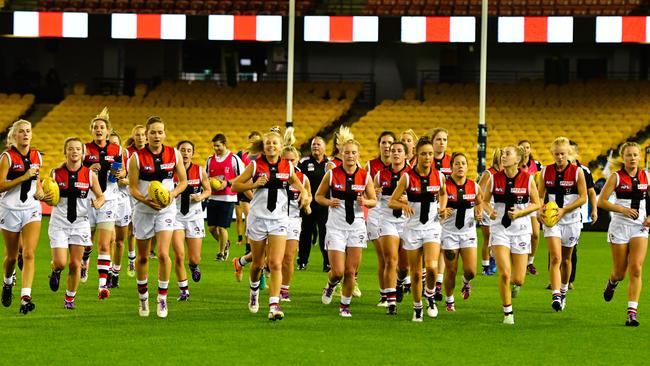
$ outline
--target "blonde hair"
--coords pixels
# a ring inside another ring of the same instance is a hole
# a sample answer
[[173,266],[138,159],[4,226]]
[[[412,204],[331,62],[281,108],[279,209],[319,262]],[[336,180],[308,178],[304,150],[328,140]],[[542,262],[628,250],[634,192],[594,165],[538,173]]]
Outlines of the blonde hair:
[[279,138],[282,142],[282,136],[278,132],[273,131],[265,133],[261,138],[256,138],[252,140],[247,149],[249,153],[254,155],[258,154],[263,153],[264,147],[264,141],[271,138]]
[[110,136],[112,129],[110,122],[108,107],[104,107],[102,111],[96,116],[91,120],[90,127],[90,129],[91,133],[94,127],[94,126],[97,121],[102,121],[105,123]]
[[413,129],[408,129],[404,131],[403,131],[400,136],[405,135],[410,135],[413,139],[414,142],[417,142],[419,139],[417,135],[416,134]]
[[10,128],[7,134],[6,143],[7,146],[15,146],[16,142],[14,136],[20,126],[25,125],[29,125],[30,129],[32,127],[31,122],[28,121],[23,119],[18,119],[20,120],[15,121]]
[[284,146],[282,150],[282,156],[286,153],[293,153],[295,154],[297,159],[300,159],[301,154],[300,154],[298,150],[293,146],[296,141],[296,138],[294,132],[294,127],[290,127],[286,129],[283,139],[283,142]]
[[495,148],[492,155],[492,163],[491,167],[497,169],[500,167],[501,163],[502,149],[500,148]]
[[556,147],[563,147],[565,146],[570,148],[570,141],[568,138],[561,136],[559,137],[558,137],[552,142],[551,147],[551,148]]
[[341,126],[336,134],[336,146],[339,151],[340,152],[343,148],[350,140],[354,140],[354,136],[351,132],[349,128],[344,126]]
[[525,156],[525,152],[524,148],[518,145],[511,144],[504,147],[503,146],[502,152],[509,148],[510,148],[514,149],[516,153],[520,158],[517,164],[516,163],[517,167],[518,167],[523,164]]
[[135,135],[135,132],[139,129],[144,129],[146,132],[146,127],[142,125],[139,124],[134,126],[131,132],[131,136]]
[[610,166],[610,171],[613,172],[618,171],[624,168],[624,164],[623,157],[625,150],[631,147],[635,147],[641,151],[641,147],[637,142],[627,141],[620,146],[618,151],[619,155],[618,159],[614,158],[608,158],[608,162]]

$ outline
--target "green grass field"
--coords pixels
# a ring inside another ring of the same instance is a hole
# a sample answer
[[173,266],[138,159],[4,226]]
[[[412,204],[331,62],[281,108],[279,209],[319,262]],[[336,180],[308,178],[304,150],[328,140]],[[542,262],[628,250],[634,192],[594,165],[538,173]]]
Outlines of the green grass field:
[[[494,277],[479,276],[474,280],[471,299],[463,301],[458,287],[456,297],[457,309],[456,313],[445,313],[443,304],[438,319],[425,318],[423,323],[413,323],[410,294],[400,306],[396,317],[386,317],[383,308],[377,308],[378,291],[375,254],[371,246],[365,251],[359,279],[363,296],[352,301],[353,319],[343,319],[338,316],[336,300],[326,307],[319,300],[327,277],[320,271],[321,263],[320,252],[314,246],[308,271],[297,271],[291,288],[292,302],[282,304],[287,318],[279,322],[268,322],[264,305],[258,314],[250,314],[247,308],[248,287],[246,277],[240,284],[234,280],[231,262],[214,262],[216,243],[211,237],[204,241],[202,270],[204,278],[197,284],[190,281],[191,299],[186,303],[178,303],[174,300],[178,292],[174,275],[170,283],[170,309],[168,319],[157,319],[154,304],[150,318],[140,318],[137,313],[138,301],[135,280],[122,271],[120,289],[113,289],[111,298],[100,302],[97,297],[96,251],[88,283],[81,285],[77,297],[77,310],[67,311],[62,308],[66,270],[62,276],[62,287],[58,293],[51,293],[48,284],[50,253],[44,221],[37,257],[37,266],[33,294],[36,310],[26,316],[18,314],[19,289],[14,289],[14,304],[9,308],[0,308],[0,330],[2,341],[0,364],[30,363],[105,364],[263,364],[273,362],[297,364],[402,364],[455,361],[465,364],[480,362],[487,365],[515,363],[538,364],[565,364],[579,362],[590,364],[643,364],[650,354],[650,315],[642,297],[639,316],[641,327],[625,328],[627,280],[621,284],[612,303],[604,303],[602,290],[610,269],[610,256],[604,233],[584,233],[581,240],[576,288],[569,293],[566,311],[557,313],[550,308],[550,293],[544,289],[548,281],[545,244],[541,242],[536,261],[540,275],[528,277],[519,297],[514,300],[516,326],[502,325],[501,306]],[[150,276],[151,304],[155,298],[155,260]],[[242,254],[245,248],[233,246],[231,257]],[[262,293],[261,304],[266,305],[268,294]]]

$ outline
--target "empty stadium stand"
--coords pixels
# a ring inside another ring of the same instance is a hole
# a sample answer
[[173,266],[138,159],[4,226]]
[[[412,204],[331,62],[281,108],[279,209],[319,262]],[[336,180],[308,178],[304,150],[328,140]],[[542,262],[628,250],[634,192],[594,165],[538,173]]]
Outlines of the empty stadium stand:
[[[546,165],[552,162],[549,147],[555,136],[565,136],[576,141],[580,147],[580,161],[587,163],[645,129],[650,122],[650,81],[605,81],[582,83],[573,83],[563,86],[545,85],[541,82],[522,81],[515,84],[502,84],[488,85],[487,117],[488,135],[488,157],[494,148],[526,139],[531,141],[534,157]],[[362,160],[372,159],[377,153],[376,137],[383,130],[393,130],[396,134],[411,127],[420,137],[436,126],[449,129],[449,152],[460,151],[468,154],[471,173],[476,165],[477,157],[478,84],[429,84],[424,87],[424,101],[416,100],[414,91],[407,91],[407,98],[400,100],[386,100],[350,127],[362,146]]]
[[15,121],[25,114],[30,108],[34,102],[35,96],[31,94],[19,95],[21,94],[12,94],[8,95],[0,92],[0,131],[4,131],[6,129]]
[[[229,148],[236,151],[246,146],[248,133],[253,130],[266,131],[273,125],[285,126],[285,99],[286,87],[284,83],[260,83],[240,84],[235,88],[223,87],[211,82],[163,82],[163,83],[147,94],[145,85],[138,86],[135,96],[70,95],[35,126],[33,145],[45,153],[44,166],[48,170],[62,161],[62,142],[68,136],[78,136],[85,140],[90,140],[89,121],[108,105],[112,127],[125,139],[130,135],[132,127],[137,124],[144,124],[148,116],[159,115],[165,120],[167,131],[167,145],[186,139],[192,140],[196,146],[196,162],[203,162],[212,152],[211,138],[219,131],[227,135]],[[304,82],[295,85],[294,122],[298,146],[323,128],[338,121],[348,110],[363,88],[361,83],[338,83]],[[84,88],[75,88],[81,92]]]

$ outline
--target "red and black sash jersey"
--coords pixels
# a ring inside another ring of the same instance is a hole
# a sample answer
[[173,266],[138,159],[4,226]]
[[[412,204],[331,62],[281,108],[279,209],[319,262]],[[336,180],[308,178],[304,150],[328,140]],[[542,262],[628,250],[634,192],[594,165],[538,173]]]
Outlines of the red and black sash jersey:
[[385,169],[385,168],[389,168],[391,164],[390,163],[386,164],[382,162],[381,158],[377,158],[370,160],[368,163],[370,175],[371,177],[375,177],[377,173]]
[[260,177],[265,176],[268,180],[266,184],[257,189],[268,189],[267,209],[271,212],[275,210],[277,203],[277,193],[278,189],[287,189],[288,181],[291,175],[291,165],[289,161],[284,159],[279,159],[276,164],[271,164],[263,154],[256,161],[256,168],[254,176],[252,178],[255,183]]
[[416,166],[417,162],[417,155],[415,155],[409,160],[408,160],[407,164],[412,168],[414,168]]
[[463,228],[465,224],[465,217],[467,209],[475,207],[476,203],[476,197],[477,195],[475,182],[469,179],[466,179],[465,183],[461,185],[457,184],[451,176],[446,179],[446,191],[448,196],[447,207],[455,209],[456,211],[455,225],[459,230]]
[[[379,171],[378,182],[382,190],[382,196],[388,196],[392,195],[401,177],[412,169],[406,165],[400,170],[396,172],[389,166]],[[402,210],[393,210],[393,216],[397,218],[402,217]]]
[[639,174],[640,170],[637,170],[637,174],[632,178],[624,168],[618,171],[619,182],[615,189],[616,197],[618,199],[626,199],[630,200],[630,208],[634,209],[638,211],[642,200],[646,200],[646,210],[649,210],[650,206],[650,196],[648,190],[648,174]]
[[440,179],[440,172],[436,169],[432,167],[428,176],[422,176],[417,172],[415,168],[411,169],[407,173],[409,177],[409,185],[407,189],[408,202],[418,202],[421,204],[420,215],[420,222],[425,225],[429,220],[430,203],[438,201],[439,193],[442,183]]
[[[9,155],[10,159],[9,163],[10,165],[8,170],[6,179],[10,181],[14,180],[22,176],[30,169],[33,164],[41,165],[39,154],[38,150],[30,149],[27,155],[23,155],[17,150],[15,146],[11,146],[7,151]],[[38,174],[33,177],[21,183],[20,196],[21,202],[25,202],[28,198],[28,194],[30,190],[32,181],[37,179]]]
[[507,229],[512,223],[508,213],[512,207],[513,208],[515,204],[525,204],[529,202],[529,188],[530,174],[522,170],[518,170],[517,174],[511,178],[506,175],[505,172],[499,172],[493,175],[492,195],[495,203],[505,203],[505,210],[501,222]]
[[330,162],[333,164],[334,164],[335,168],[336,168],[342,165],[342,159],[341,159],[337,157],[333,157]]
[[147,144],[145,147],[137,151],[139,166],[139,179],[143,181],[159,181],[161,182],[166,179],[172,179],[175,172],[175,167],[177,163],[175,149],[169,146],[163,145],[161,153],[155,154],[150,151]]
[[[180,197],[181,203],[180,210],[181,214],[185,215],[189,212],[190,204],[190,196],[193,194],[200,194],[202,191],[201,172],[201,168],[199,165],[192,164],[186,169],[187,181],[187,186],[185,190],[181,193]],[[174,174],[174,182],[178,184],[178,178],[176,174]]]
[[354,208],[354,204],[358,197],[364,193],[368,174],[366,170],[357,166],[355,170],[352,174],[347,174],[342,165],[331,170],[331,182],[330,187],[331,193],[331,197],[344,201],[344,205],[346,214],[346,223],[353,224],[355,217]]
[[[288,200],[291,201],[297,201],[300,195],[300,191],[294,188],[290,185],[288,185]],[[297,179],[301,182],[303,182],[304,176],[304,174],[297,168],[295,168],[295,172]]]
[[106,189],[108,172],[111,168],[113,162],[116,161],[123,162],[121,154],[121,149],[119,145],[111,143],[107,143],[103,148],[99,146],[93,141],[85,144],[85,153],[83,165],[89,167],[96,163],[100,163],[100,169],[97,173],[100,186],[103,193]]
[[497,173],[498,173],[498,169],[497,171],[494,167],[490,167],[489,169],[488,167],[488,170],[492,176],[493,175]]
[[128,157],[129,158],[133,156],[133,154],[137,151],[137,147],[136,149],[135,145],[131,145],[126,149],[126,153]]
[[578,195],[577,178],[579,168],[575,165],[569,163],[563,171],[558,171],[556,164],[546,166],[544,173],[543,181],[548,194],[551,194],[555,196],[555,201],[559,208],[564,208],[564,199],[565,195]]
[[70,171],[64,164],[64,166],[54,170],[54,178],[59,187],[60,197],[67,197],[67,218],[70,223],[76,222],[77,217],[77,199],[86,199],[91,186],[90,169],[87,167],[83,166],[76,171]]
[[451,158],[449,155],[445,154],[442,159],[438,159],[434,158],[434,160],[435,168],[439,171],[443,173],[446,177],[450,175],[452,171],[451,166]]

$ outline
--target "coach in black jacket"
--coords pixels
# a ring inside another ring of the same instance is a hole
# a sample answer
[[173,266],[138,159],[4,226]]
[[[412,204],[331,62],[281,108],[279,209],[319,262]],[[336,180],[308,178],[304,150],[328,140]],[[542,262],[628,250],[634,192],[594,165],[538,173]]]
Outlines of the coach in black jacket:
[[[324,242],[326,230],[325,226],[328,218],[328,208],[320,205],[314,199],[311,203],[312,215],[306,215],[302,211],[302,225],[299,243],[299,250],[297,262],[299,271],[305,269],[309,259],[311,248],[312,237],[317,225],[320,250],[323,256],[323,271],[329,271],[329,262],[328,255]],[[308,178],[310,182],[312,196],[313,198],[327,170],[327,164],[328,160],[325,154],[325,143],[322,137],[317,136],[312,139],[311,146],[311,156],[305,157],[299,162],[298,167]]]

